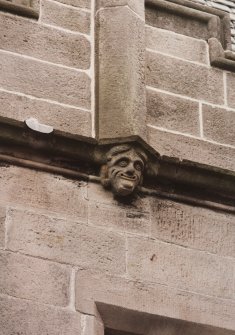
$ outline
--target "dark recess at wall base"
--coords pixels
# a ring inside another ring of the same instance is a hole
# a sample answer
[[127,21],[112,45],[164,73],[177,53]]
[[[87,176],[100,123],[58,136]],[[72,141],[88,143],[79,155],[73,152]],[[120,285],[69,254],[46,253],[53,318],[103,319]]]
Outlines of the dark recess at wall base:
[[171,318],[163,316],[139,312],[111,305],[107,305],[103,303],[96,303],[103,322],[106,327],[105,335],[153,335],[157,334],[178,335],[182,334],[193,335],[231,335],[235,333],[231,330],[227,330],[222,328],[213,327],[206,325]]
[[105,332],[105,334],[103,335],[137,335],[129,332],[124,332],[110,329],[106,329]]

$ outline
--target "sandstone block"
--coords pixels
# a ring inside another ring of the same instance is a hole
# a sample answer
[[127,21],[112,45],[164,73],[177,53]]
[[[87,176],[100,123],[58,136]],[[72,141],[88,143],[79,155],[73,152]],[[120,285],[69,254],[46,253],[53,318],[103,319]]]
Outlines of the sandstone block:
[[228,105],[231,107],[235,108],[235,94],[234,90],[235,84],[235,75],[231,73],[228,73],[227,76],[227,89],[228,101]]
[[6,211],[5,207],[0,207],[0,249],[3,248],[4,248],[5,244],[5,225]]
[[235,127],[235,111],[230,111],[220,108],[207,105],[203,105],[203,125],[204,137],[210,140],[213,140],[220,143],[230,144],[235,146],[235,135],[234,131]]
[[196,139],[185,136],[173,134],[166,131],[156,130],[158,129],[149,128],[149,142],[160,154],[172,157],[176,157],[180,159],[184,159],[196,162],[213,166],[222,167],[220,168],[235,170],[235,163],[234,158],[235,150],[231,148],[227,147],[206,142],[199,139]]
[[0,53],[0,67],[1,71],[0,80],[0,87],[13,91],[17,91],[26,94],[32,95],[39,98],[48,99],[85,108],[90,108],[90,79],[85,73],[48,64],[46,64],[19,56],[4,53]]
[[148,197],[143,195],[144,194],[137,195],[139,194],[136,195],[132,198],[127,200],[126,202],[124,197],[124,199],[117,199],[110,190],[106,190],[102,185],[93,183],[89,183],[88,186],[88,198],[90,202],[94,202],[96,203],[108,205],[117,210],[122,210],[126,212],[131,212],[140,211],[144,213],[149,213],[150,209],[149,204],[149,199]]
[[68,5],[76,7],[86,8],[90,9],[91,7],[91,0],[57,0],[58,2]]
[[151,52],[147,52],[147,66],[146,71],[147,81],[147,85],[170,92],[183,95],[200,100],[211,102],[218,104],[224,104],[223,79],[223,75],[222,71],[212,68],[208,68],[202,65],[194,64],[156,53]]
[[112,228],[112,229],[120,231],[127,231],[144,235],[148,235],[150,226],[150,214],[145,211],[124,208],[120,208],[96,202],[89,202],[88,218],[89,224],[97,226],[102,226],[108,229]]
[[82,335],[104,335],[104,326],[102,321],[97,318],[93,316],[87,315],[82,315],[81,320],[82,327],[83,331]]
[[179,34],[166,30],[156,28],[152,27],[146,27],[145,34],[146,32],[146,47],[153,50],[181,58],[187,60],[201,63],[208,64],[208,47],[206,41],[200,40]]
[[[43,0],[42,3],[42,7],[41,20],[46,23],[61,27],[72,31],[79,32],[86,34],[90,34],[90,13],[86,11],[80,10],[74,6],[74,10],[72,7],[61,6],[59,3]],[[89,57],[89,52],[88,55]]]
[[117,233],[107,231],[96,227],[92,227],[76,222],[52,218],[32,212],[16,210],[12,209],[9,213],[8,224],[9,222],[9,232],[8,249],[14,251],[20,251],[24,253],[49,259],[59,262],[68,263],[86,268],[99,269],[113,273],[117,273],[124,274],[125,270],[125,237]]
[[[123,278],[111,276],[105,276],[102,274],[95,274],[88,271],[78,271],[76,281],[76,308],[84,313],[88,313],[92,314],[96,313],[96,307],[99,303],[120,307],[125,311],[130,310],[148,313],[152,315],[165,316],[172,318],[224,328],[230,329],[234,329],[234,319],[235,307],[232,299],[221,299],[217,298],[180,290],[170,287],[166,281],[163,285],[156,283],[138,282]],[[139,324],[137,318],[134,322]],[[115,318],[112,319],[115,323]]]
[[69,217],[81,221],[87,221],[87,201],[85,200],[86,192],[86,188],[83,183],[79,183],[79,181],[69,180],[59,176],[17,167],[13,166],[9,166],[7,167],[1,167],[0,172],[1,176],[0,181],[0,187],[2,191],[2,201],[9,204],[13,204],[30,207],[37,208],[46,212],[51,212],[60,217]]
[[200,130],[199,121],[199,103],[189,100],[154,91],[149,89],[147,92],[147,122],[152,125],[160,127],[185,133],[189,133],[195,135],[199,135]]
[[127,267],[127,271],[130,276],[136,280],[141,281],[147,281],[165,284],[184,290],[217,297],[226,298],[231,298],[233,294],[233,260],[215,255],[211,255],[201,251],[185,248],[164,242],[154,241],[136,237],[129,237],[128,240]]
[[20,5],[24,6],[31,7],[30,2],[30,0],[10,0],[10,2],[14,3],[12,4]]
[[129,6],[129,8],[135,12],[141,17],[144,19],[145,13],[145,11],[144,0],[108,0],[110,1],[102,0],[97,0],[97,5],[96,3],[97,9],[107,7],[125,6]]
[[145,102],[145,82],[144,78],[145,56],[144,22],[131,11],[128,7],[120,6],[101,9],[98,13],[96,21],[96,46],[97,68],[99,75],[97,79],[97,91],[96,95],[98,115],[97,133],[100,139],[109,138],[120,138],[133,135],[138,135],[145,139],[146,134],[145,121],[146,117]]
[[1,116],[21,121],[25,121],[28,117],[33,117],[37,119],[42,123],[52,126],[55,129],[63,131],[72,134],[76,134],[91,137],[91,127],[92,129],[91,113],[75,108],[71,108],[60,105],[42,101],[36,99],[32,99],[16,94],[7,93],[0,90],[0,114]]
[[228,214],[215,212],[211,210],[202,208],[198,208],[165,200],[165,201],[154,198],[152,198],[151,205],[152,209],[151,226],[151,236],[157,239],[176,244],[221,255],[235,257],[235,236],[234,217]]
[[41,0],[6,0],[12,2],[13,4],[23,6],[32,8],[37,10],[38,8],[39,10],[39,1]]
[[3,251],[0,254],[0,266],[1,270],[0,275],[0,293],[24,299],[37,301],[42,303],[54,305],[67,306],[69,302],[70,269],[64,266],[43,260]]
[[210,36],[208,28],[208,23],[204,20],[198,19],[198,11],[191,9],[191,15],[189,16],[179,13],[179,4],[174,4],[171,6],[172,10],[167,10],[161,6],[156,7],[158,8],[153,8],[149,6],[146,7],[145,15],[146,17],[146,23],[151,26],[172,31],[184,35],[189,36],[194,38],[207,40]]
[[77,34],[67,32],[38,24],[37,22],[27,20],[21,17],[14,15],[8,15],[4,13],[0,13],[0,32],[1,30],[0,41],[1,49],[37,58],[43,60],[68,66],[83,69],[88,69],[90,65],[90,43],[85,37]]
[[59,335],[63,334],[70,335],[82,335],[80,323],[81,317],[80,313],[71,312],[66,310],[48,306],[36,304],[28,301],[0,295],[0,313],[1,335],[33,335],[43,335],[41,334]]
[[235,232],[234,217],[231,217],[231,221],[230,219],[224,227],[223,225],[223,231],[222,236],[223,240],[221,241],[220,252],[225,255],[235,257]]

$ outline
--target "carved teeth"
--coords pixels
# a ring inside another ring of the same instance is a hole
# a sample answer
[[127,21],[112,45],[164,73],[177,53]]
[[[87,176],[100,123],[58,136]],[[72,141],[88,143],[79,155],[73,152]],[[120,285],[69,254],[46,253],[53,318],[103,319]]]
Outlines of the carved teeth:
[[133,177],[121,174],[121,176],[122,178],[127,180],[134,181],[137,179],[136,176],[133,176]]

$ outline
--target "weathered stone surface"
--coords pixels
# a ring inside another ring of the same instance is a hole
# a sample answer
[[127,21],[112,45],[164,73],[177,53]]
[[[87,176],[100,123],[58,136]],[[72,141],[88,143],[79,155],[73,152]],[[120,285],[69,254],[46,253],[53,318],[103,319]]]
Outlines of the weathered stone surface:
[[146,47],[153,50],[174,56],[181,58],[186,60],[193,61],[205,64],[208,64],[209,60],[207,43],[205,41],[192,38],[166,30],[156,28],[147,26],[145,31],[146,35]]
[[199,104],[193,101],[181,98],[158,92],[148,89],[147,92],[147,122],[152,125],[172,130],[178,131],[184,133],[189,133],[195,135],[199,135],[200,131],[199,118]]
[[1,335],[39,335],[45,334],[56,335],[66,334],[67,335],[81,335],[81,316],[79,313],[71,312],[67,310],[33,303],[28,301],[0,295],[0,313]]
[[104,0],[97,0],[96,3],[97,1],[96,7],[97,5],[97,9],[107,7],[108,7],[127,6],[135,12],[144,19],[145,11],[144,0],[108,0],[110,1]]
[[186,61],[180,60],[153,52],[147,52],[147,60],[146,62],[147,66],[146,71],[147,81],[147,85],[174,93],[183,95],[200,100],[203,100],[219,104],[224,104],[223,75],[222,71],[212,68],[208,68],[202,65],[193,64]]
[[8,249],[14,251],[20,251],[24,253],[49,259],[56,261],[80,266],[86,268],[99,269],[113,273],[125,274],[125,238],[120,234],[107,231],[96,227],[92,227],[76,222],[65,220],[57,219],[27,211],[13,210],[9,212],[8,224],[9,222],[9,230]]
[[91,137],[91,127],[92,129],[91,113],[76,108],[72,108],[66,107],[60,105],[42,101],[35,99],[30,99],[26,97],[15,94],[8,93],[0,91],[0,116],[10,118],[21,121],[25,121],[27,118],[32,117],[37,118],[41,122],[48,125],[53,126],[54,129],[57,129],[68,133],[81,135]]
[[112,206],[96,202],[90,202],[89,205],[88,218],[89,224],[97,226],[102,226],[108,229],[112,228],[112,229],[120,231],[127,231],[137,233],[143,235],[148,235],[150,226],[150,213],[146,212],[136,209],[129,209],[121,207],[116,206]]
[[104,326],[102,320],[100,320],[97,318],[93,316],[87,315],[82,315],[81,322],[82,326],[83,325],[82,329],[83,331],[82,335],[104,335]]
[[235,89],[234,91],[235,83],[235,75],[231,73],[228,73],[227,76],[227,87],[228,101],[228,105],[231,107],[235,108]]
[[175,134],[170,133],[166,131],[162,131],[157,129],[149,128],[149,142],[160,154],[181,159],[184,159],[200,163],[223,168],[228,169],[235,170],[235,163],[234,158],[235,150],[232,148],[214,144],[198,139],[191,138],[186,136]]
[[90,79],[85,73],[40,62],[14,55],[0,52],[0,67],[1,71],[0,78],[0,87],[13,91],[16,91],[35,96],[41,98],[48,99],[81,107],[88,108],[90,107]]
[[151,236],[157,239],[172,243],[174,243],[188,247],[226,256],[235,257],[235,234],[234,217],[225,213],[214,212],[213,210],[195,207],[183,204],[175,203],[167,200],[163,201],[152,197],[151,205],[152,209],[151,226]]
[[93,183],[89,183],[88,186],[88,199],[92,202],[98,203],[101,204],[105,204],[117,209],[122,209],[127,212],[131,212],[140,211],[144,213],[145,212],[149,213],[150,209],[149,204],[149,198],[145,196],[142,194],[136,194],[134,197],[127,200],[115,197],[111,191],[105,189],[102,185]]
[[146,117],[145,102],[145,82],[144,77],[145,55],[144,22],[131,11],[128,7],[118,6],[102,9],[97,13],[96,28],[96,37],[97,43],[96,47],[97,67],[97,91],[96,95],[98,112],[97,117],[97,135],[100,139],[109,138],[116,138],[134,135],[139,135],[145,138],[145,121]]
[[10,2],[14,4],[19,5],[30,7],[31,7],[30,2],[30,0],[7,0]]
[[4,248],[5,242],[5,224],[6,212],[6,208],[4,207],[0,207],[0,248]]
[[127,267],[127,271],[130,276],[136,280],[141,281],[147,281],[164,284],[186,290],[196,292],[202,294],[224,298],[230,298],[233,294],[233,260],[226,258],[208,254],[201,251],[189,249],[163,242],[156,241],[151,241],[147,239],[135,237],[128,237]]
[[76,309],[85,313],[90,313],[92,314],[96,312],[95,302],[99,302],[133,310],[172,318],[210,325],[223,328],[234,329],[234,323],[235,303],[230,299],[220,299],[184,291],[168,286],[166,282],[162,285],[155,283],[138,282],[118,277],[95,274],[85,271],[78,271],[76,281]]
[[84,36],[78,35],[41,25],[36,22],[25,19],[15,15],[8,15],[4,13],[0,13],[0,32],[1,30],[0,41],[1,49],[6,50],[33,57],[50,62],[83,69],[88,69],[90,65],[90,43]]
[[0,254],[0,266],[1,270],[0,275],[0,293],[24,299],[37,301],[43,303],[54,305],[67,306],[69,301],[70,270],[64,266],[43,260],[3,251]]
[[204,137],[210,140],[213,140],[220,143],[230,144],[235,146],[235,111],[231,111],[224,109],[207,105],[203,105],[203,127]]
[[[42,3],[41,21],[50,24],[64,28],[70,30],[87,34],[89,34],[90,30],[90,13],[86,11],[81,10],[75,7],[74,8],[64,6],[62,7],[59,3],[53,2],[47,0],[43,0]],[[90,53],[86,53],[88,57]],[[84,52],[85,54],[85,49]]]
[[39,5],[39,1],[41,0],[6,0],[16,5],[18,5],[28,7],[35,9],[38,9]]
[[[197,19],[195,14],[198,13],[196,10],[191,9],[191,17],[184,15],[179,15],[179,11],[175,10],[175,9],[170,11],[165,9],[159,6],[155,8],[146,7],[145,16],[146,14],[146,23],[151,26],[172,31],[177,33],[195,38],[207,40],[210,36],[208,28],[208,23],[203,20]],[[178,9],[180,7],[176,4],[172,6]]]
[[80,221],[87,221],[87,213],[86,188],[84,184],[78,181],[68,180],[62,177],[19,167],[10,166],[8,167],[0,167],[0,188],[2,192],[1,201],[7,203],[30,207],[37,208],[46,212],[52,212],[60,217],[68,217],[75,218]]
[[87,8],[89,9],[91,6],[91,0],[57,0],[58,2],[68,5],[76,7]]

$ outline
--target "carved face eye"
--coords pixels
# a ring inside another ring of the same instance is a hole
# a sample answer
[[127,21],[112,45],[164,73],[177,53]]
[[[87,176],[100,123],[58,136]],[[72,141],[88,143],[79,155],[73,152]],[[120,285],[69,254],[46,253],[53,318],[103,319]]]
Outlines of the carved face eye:
[[136,162],[134,165],[135,169],[138,171],[142,171],[143,170],[143,166],[140,162]]
[[128,165],[128,161],[126,160],[120,160],[118,164],[120,167],[126,167]]

